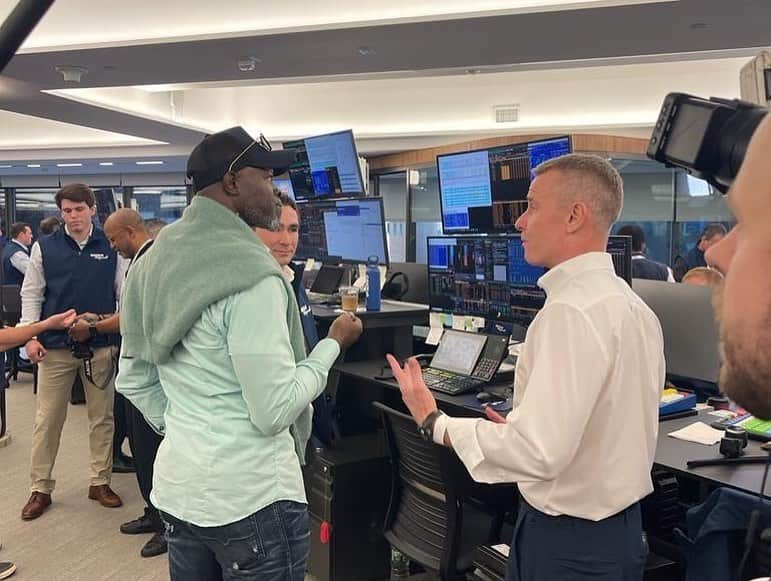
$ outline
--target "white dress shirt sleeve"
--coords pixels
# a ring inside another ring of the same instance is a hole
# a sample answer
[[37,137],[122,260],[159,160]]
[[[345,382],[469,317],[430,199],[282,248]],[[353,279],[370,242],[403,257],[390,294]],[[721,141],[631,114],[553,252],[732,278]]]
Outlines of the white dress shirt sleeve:
[[41,316],[42,306],[46,286],[46,282],[44,272],[42,255],[39,244],[35,243],[32,247],[29,262],[22,285],[21,290],[22,311],[20,325],[27,325],[39,321]]
[[448,418],[441,423],[439,432],[445,425],[453,447],[475,480],[482,482],[511,482],[548,481],[555,478],[570,464],[581,444],[584,431],[610,369],[610,358],[594,326],[584,312],[566,303],[552,303],[541,310],[536,333],[529,333],[527,347],[534,355],[530,374],[520,405],[509,414],[506,423],[498,424],[487,420]]
[[10,258],[11,265],[23,274],[25,274],[30,261],[29,256],[24,252],[17,252]]

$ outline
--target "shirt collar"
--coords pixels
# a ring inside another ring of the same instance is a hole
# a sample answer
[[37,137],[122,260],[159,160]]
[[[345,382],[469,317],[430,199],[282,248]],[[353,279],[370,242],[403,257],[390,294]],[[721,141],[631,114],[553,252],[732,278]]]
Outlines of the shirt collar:
[[15,243],[27,251],[28,247],[19,241],[15,239],[13,239],[10,241]]
[[[91,223],[88,236],[81,242],[76,242],[82,249],[88,242],[92,236],[94,232],[94,227],[93,223]],[[75,241],[75,240],[70,231],[67,225],[65,223],[64,228],[66,234]]]
[[596,270],[606,270],[615,273],[611,256],[605,252],[587,252],[565,261],[552,268],[537,280],[538,286],[545,290],[547,295],[553,294],[571,280],[587,271]]
[[295,273],[293,269],[286,265],[285,265],[281,267],[283,273],[286,279],[290,284],[294,281],[295,275]]

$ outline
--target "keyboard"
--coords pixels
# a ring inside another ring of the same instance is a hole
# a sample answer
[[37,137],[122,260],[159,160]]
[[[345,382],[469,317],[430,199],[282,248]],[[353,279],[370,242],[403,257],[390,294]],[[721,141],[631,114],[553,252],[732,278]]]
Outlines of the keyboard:
[[429,389],[452,395],[457,395],[471,391],[485,384],[485,382],[474,378],[460,375],[431,368],[423,369],[423,378]]
[[766,420],[757,418],[749,414],[744,414],[736,417],[717,421],[712,423],[712,427],[723,429],[728,426],[735,426],[743,428],[747,433],[749,438],[762,441],[771,441],[771,420]]

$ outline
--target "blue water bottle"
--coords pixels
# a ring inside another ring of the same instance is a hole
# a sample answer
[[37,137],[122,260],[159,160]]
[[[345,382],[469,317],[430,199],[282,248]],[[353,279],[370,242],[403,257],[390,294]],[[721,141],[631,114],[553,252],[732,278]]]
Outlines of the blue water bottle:
[[366,310],[371,311],[378,311],[381,307],[380,281],[379,258],[375,255],[368,256],[366,271],[367,283]]

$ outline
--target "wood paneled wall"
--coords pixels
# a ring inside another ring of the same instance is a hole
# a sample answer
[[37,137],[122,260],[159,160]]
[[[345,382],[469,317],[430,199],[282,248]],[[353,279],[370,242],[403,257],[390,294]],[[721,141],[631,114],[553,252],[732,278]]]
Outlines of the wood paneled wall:
[[[481,149],[560,136],[551,134],[535,134],[531,135],[505,136],[464,142],[438,147],[414,150],[368,158],[370,171],[375,171],[394,168],[403,168],[422,167],[435,164],[436,155]],[[587,134],[572,134],[574,152],[591,152],[644,155],[648,144],[646,139]]]

